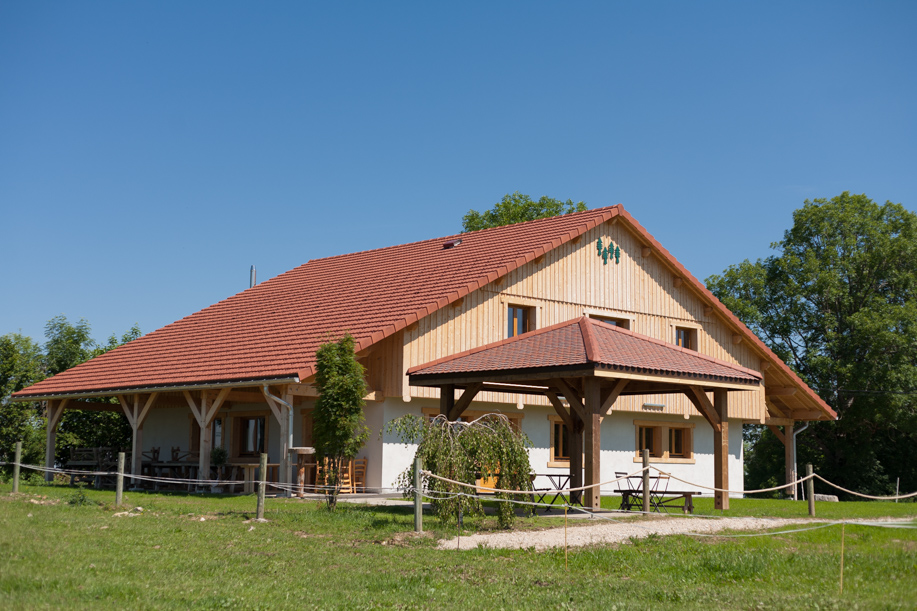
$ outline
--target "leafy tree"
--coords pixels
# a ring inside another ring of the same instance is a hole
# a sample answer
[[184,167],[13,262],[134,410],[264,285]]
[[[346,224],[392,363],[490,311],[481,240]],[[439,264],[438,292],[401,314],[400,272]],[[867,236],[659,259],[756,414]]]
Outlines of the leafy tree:
[[[707,279],[707,286],[839,413],[837,422],[816,422],[800,435],[799,463],[812,462],[818,472],[844,487],[874,494],[894,493],[896,477],[900,477],[902,490],[917,490],[917,215],[896,203],[877,204],[865,196],[845,192],[831,199],[808,200],[794,214],[794,224],[774,246],[780,254],[752,263],[747,260]],[[750,487],[757,487],[777,478],[772,471],[784,449],[769,431],[752,431],[751,437],[760,436],[747,459]]]
[[[441,415],[428,419],[409,414],[389,422],[385,430],[398,434],[406,443],[417,444],[416,456],[420,457],[425,470],[445,478],[471,485],[480,477],[487,479],[496,476],[496,488],[508,490],[529,490],[531,486],[531,469],[528,453],[531,442],[525,434],[515,430],[503,414],[487,414],[471,422],[451,422]],[[484,515],[479,497],[469,496],[475,489],[423,475],[423,486],[431,495],[431,504],[436,515],[446,524],[457,521],[459,515]],[[515,517],[514,508],[510,502],[498,502],[497,507],[498,520],[503,528],[510,528]],[[414,464],[399,476],[398,486],[408,497],[414,486]],[[511,495],[502,492],[494,494],[497,498],[509,500]]]
[[[23,440],[23,462],[38,463],[43,461],[45,432],[44,410],[39,402],[10,402],[10,395],[47,377],[61,372],[140,336],[140,329],[136,324],[119,339],[113,334],[105,345],[97,344],[91,337],[91,327],[84,318],[73,325],[63,314],[50,320],[45,327],[46,342],[42,350],[31,338],[15,334],[0,337],[0,460],[9,460],[5,456],[12,457],[16,440]],[[120,412],[95,412],[67,410],[59,425],[56,455],[58,463],[66,460],[72,446],[112,447],[129,447],[132,431],[125,417]],[[110,399],[98,399],[99,402],[112,403]]]
[[22,461],[27,464],[35,464],[43,459],[44,453],[44,423],[41,417],[41,405],[34,402],[10,402],[11,394],[31,385],[44,378],[41,347],[29,337],[18,334],[9,334],[0,337],[0,461],[9,462],[14,460],[15,444],[18,440],[23,442]]
[[319,394],[313,414],[313,437],[318,460],[325,460],[325,476],[326,494],[329,509],[335,509],[340,488],[342,463],[355,457],[368,438],[368,428],[364,425],[363,398],[367,392],[363,367],[356,360],[353,337],[347,334],[336,342],[332,341],[321,345],[316,354],[317,362],[316,384]]
[[[81,319],[75,324],[70,323],[64,315],[59,315],[48,322],[45,328],[46,341],[45,348],[46,354],[45,361],[48,375],[53,375],[77,365],[140,336],[140,329],[136,324],[118,340],[113,334],[103,346],[91,339],[91,326],[85,319]],[[58,462],[65,462],[69,456],[71,447],[97,447],[130,448],[132,440],[132,430],[124,414],[119,411],[105,412],[66,410],[59,425],[56,455]],[[96,399],[101,403],[115,403],[115,399]]]
[[582,201],[575,203],[571,200],[563,201],[543,196],[535,202],[530,196],[517,192],[505,195],[492,209],[482,212],[471,210],[463,217],[463,232],[475,231],[483,229],[577,212],[587,210],[586,204]]

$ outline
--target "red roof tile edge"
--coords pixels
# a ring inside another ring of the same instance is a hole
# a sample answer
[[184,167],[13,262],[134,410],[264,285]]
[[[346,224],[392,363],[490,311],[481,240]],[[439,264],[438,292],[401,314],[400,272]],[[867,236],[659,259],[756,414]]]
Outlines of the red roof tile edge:
[[753,332],[732,312],[701,282],[679,263],[671,253],[665,248],[620,205],[619,216],[633,228],[635,232],[644,237],[664,258],[671,265],[679,272],[700,295],[712,304],[717,310],[724,317],[761,352],[784,373],[797,382],[802,389],[819,407],[836,420],[837,416],[836,412],[785,363]]

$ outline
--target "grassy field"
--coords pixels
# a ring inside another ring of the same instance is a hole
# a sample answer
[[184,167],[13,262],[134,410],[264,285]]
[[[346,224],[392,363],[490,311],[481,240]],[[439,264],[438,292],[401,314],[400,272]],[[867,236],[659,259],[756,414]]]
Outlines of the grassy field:
[[[757,609],[917,609],[917,531],[846,525],[844,592],[839,594],[840,527],[758,538],[653,537],[621,545],[571,549],[565,564],[564,551],[495,550],[445,551],[434,549],[436,537],[456,535],[455,529],[438,530],[437,520],[426,517],[426,536],[414,537],[411,508],[343,505],[332,515],[314,502],[268,498],[266,523],[252,523],[255,498],[126,493],[126,506],[145,508],[137,517],[116,516],[113,492],[85,491],[85,499],[72,487],[26,486],[14,497],[8,484],[0,487],[0,608],[237,609],[312,608],[499,608],[634,609],[652,608]],[[818,503],[818,511],[828,519],[887,516],[917,516],[917,503]],[[805,503],[732,499],[729,515],[805,516]],[[518,528],[541,528],[562,523],[562,518],[520,519]],[[480,530],[496,528],[487,518],[468,524]],[[711,507],[699,504],[699,513],[714,514]]]

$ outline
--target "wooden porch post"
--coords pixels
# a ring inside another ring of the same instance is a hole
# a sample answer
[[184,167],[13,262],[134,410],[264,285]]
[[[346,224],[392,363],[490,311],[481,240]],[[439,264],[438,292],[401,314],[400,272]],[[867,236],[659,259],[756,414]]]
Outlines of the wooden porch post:
[[196,402],[189,391],[183,391],[186,400],[200,428],[199,461],[198,479],[204,480],[209,479],[210,455],[212,447],[212,440],[211,425],[229,393],[230,388],[221,389],[211,405],[208,391],[202,389],[200,404]]
[[200,432],[199,453],[199,461],[198,480],[205,480],[210,479],[210,455],[212,448],[212,433],[210,425],[211,421],[206,421],[206,416],[210,407],[210,398],[207,391],[205,390],[201,392],[201,399],[200,406],[202,417],[199,421]]
[[440,387],[440,414],[449,419],[450,415],[454,408],[455,402],[455,385],[444,385]]
[[[50,469],[54,467],[55,460],[56,432],[62,416],[64,408],[70,399],[63,399],[61,400],[49,400],[47,403],[47,421],[45,466]],[[45,480],[49,482],[53,480],[53,474],[50,472],[45,472]]]
[[[584,381],[585,425],[584,445],[585,453],[585,485],[592,485],[600,483],[601,479],[600,449],[601,425],[601,389],[599,381],[595,378],[589,377]],[[584,505],[595,510],[600,509],[600,491],[597,486],[584,491]]]
[[[794,433],[795,423],[791,420],[784,428],[785,462],[785,475],[787,484],[796,480],[796,462]],[[793,500],[797,500],[797,486],[793,485],[792,490],[785,491],[792,495]]]
[[[727,489],[729,485],[728,468],[729,455],[728,424],[728,393],[726,389],[716,388],[714,392],[714,409],[719,419],[719,427],[714,427],[714,484],[716,488]],[[715,495],[715,509],[724,510],[729,510],[729,493],[717,491]]]
[[293,459],[291,458],[290,449],[293,445],[292,440],[292,424],[294,397],[287,392],[281,398],[291,407],[283,409],[284,415],[284,423],[281,423],[281,451],[282,453],[280,466],[282,470],[281,478],[282,484],[292,485],[293,481],[292,470]]
[[[583,441],[584,422],[575,410],[571,410],[570,414],[573,425],[571,429],[568,429],[570,448],[570,488],[576,488],[583,486],[583,466],[584,462]],[[571,502],[576,503],[582,503],[583,492],[575,492],[571,494]]]
[[[289,421],[292,414],[292,396],[285,391],[279,402],[269,392],[268,386],[264,385],[262,389],[262,393],[275,418],[279,422],[280,438],[279,448],[281,453],[279,460],[279,479],[281,484],[292,484],[292,471],[290,465],[289,447],[290,425]],[[284,496],[292,495],[291,490],[284,490]],[[290,406],[284,405],[284,401]]]
[[[136,476],[141,475],[142,467],[143,425],[147,416],[159,393],[153,392],[141,407],[140,394],[133,395],[133,401],[131,406],[122,394],[117,397],[132,429],[131,475]],[[132,476],[131,481],[132,485],[136,485],[136,480]]]

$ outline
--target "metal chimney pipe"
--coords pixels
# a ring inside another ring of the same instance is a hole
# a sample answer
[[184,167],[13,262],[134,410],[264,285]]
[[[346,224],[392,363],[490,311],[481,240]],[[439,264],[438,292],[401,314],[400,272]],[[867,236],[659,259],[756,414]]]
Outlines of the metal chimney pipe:
[[256,284],[256,269],[254,265],[252,265],[250,271],[250,288],[254,287]]

